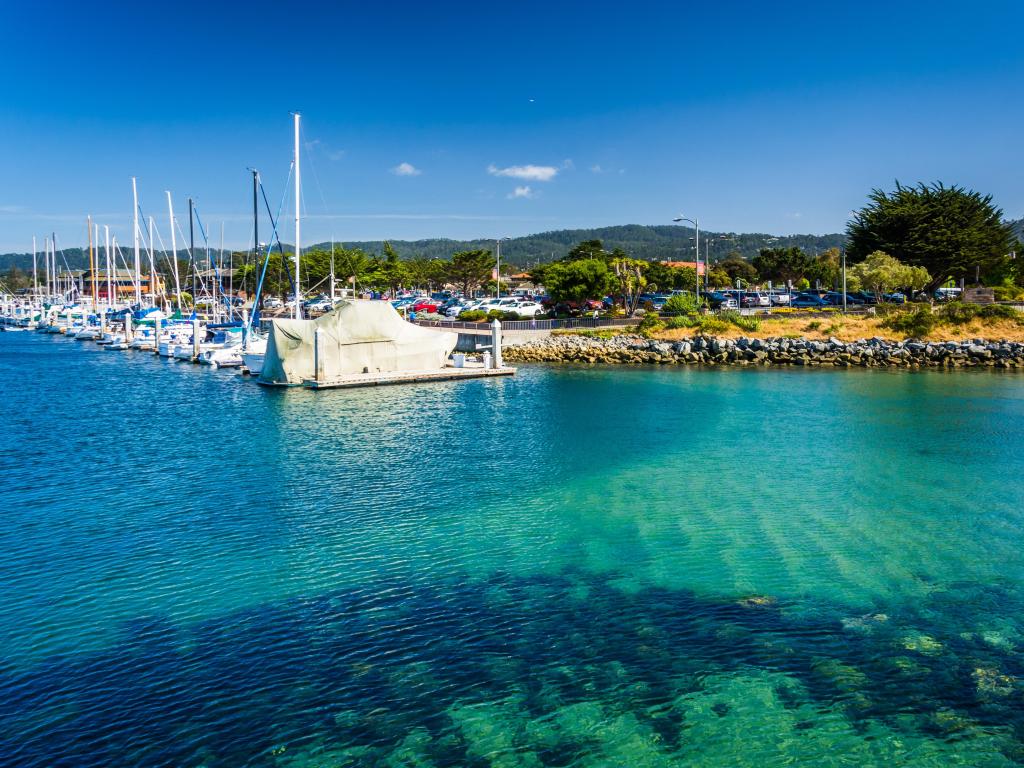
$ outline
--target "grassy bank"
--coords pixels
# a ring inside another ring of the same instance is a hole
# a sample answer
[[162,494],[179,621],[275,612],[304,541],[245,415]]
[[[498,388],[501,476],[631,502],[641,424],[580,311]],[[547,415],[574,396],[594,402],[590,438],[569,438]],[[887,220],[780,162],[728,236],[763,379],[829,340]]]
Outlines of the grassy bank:
[[942,341],[978,338],[1024,342],[1024,314],[1006,307],[975,307],[971,305],[952,304],[939,308],[915,307],[890,313],[884,316],[848,315],[829,313],[813,318],[778,314],[755,318],[745,317],[738,323],[726,318],[695,319],[692,323],[667,323],[660,327],[648,327],[648,333],[653,338],[668,341],[685,339],[704,332],[723,338],[737,338],[745,336],[803,338],[813,340],[825,340],[832,337],[845,341],[876,337],[892,341],[914,338],[929,341]]

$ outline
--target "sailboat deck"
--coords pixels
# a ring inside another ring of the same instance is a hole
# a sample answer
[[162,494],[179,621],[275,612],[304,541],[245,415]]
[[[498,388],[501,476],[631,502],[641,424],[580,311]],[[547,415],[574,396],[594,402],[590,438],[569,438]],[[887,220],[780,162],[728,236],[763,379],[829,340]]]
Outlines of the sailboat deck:
[[439,370],[421,370],[351,374],[323,381],[307,380],[303,382],[303,386],[313,390],[381,386],[397,384],[408,384],[514,375],[517,369],[509,367],[497,368],[485,368],[480,364],[467,364],[467,367],[458,368],[450,366]]

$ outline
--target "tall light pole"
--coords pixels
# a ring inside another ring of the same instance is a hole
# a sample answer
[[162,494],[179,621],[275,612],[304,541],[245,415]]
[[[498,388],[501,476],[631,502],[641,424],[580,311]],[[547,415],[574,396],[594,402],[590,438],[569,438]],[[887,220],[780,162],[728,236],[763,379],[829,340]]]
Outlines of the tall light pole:
[[500,298],[500,248],[501,242],[509,240],[509,237],[496,239],[496,267],[495,271],[496,279],[496,298]]
[[845,247],[841,247],[842,271],[842,289],[843,311],[844,315],[847,311],[847,285],[846,262],[846,256]]
[[693,224],[695,229],[695,239],[696,289],[695,297],[699,300],[700,296],[700,289],[701,281],[700,274],[699,229],[699,224],[697,220],[678,216],[673,219],[673,222],[688,222]]

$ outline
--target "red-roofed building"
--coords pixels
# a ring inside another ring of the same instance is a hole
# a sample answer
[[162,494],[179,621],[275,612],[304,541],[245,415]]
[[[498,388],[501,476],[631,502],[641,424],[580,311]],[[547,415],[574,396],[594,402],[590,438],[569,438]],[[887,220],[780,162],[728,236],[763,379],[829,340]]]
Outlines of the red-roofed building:
[[671,268],[692,268],[697,270],[697,274],[704,275],[706,270],[706,262],[674,261],[662,261],[661,264]]

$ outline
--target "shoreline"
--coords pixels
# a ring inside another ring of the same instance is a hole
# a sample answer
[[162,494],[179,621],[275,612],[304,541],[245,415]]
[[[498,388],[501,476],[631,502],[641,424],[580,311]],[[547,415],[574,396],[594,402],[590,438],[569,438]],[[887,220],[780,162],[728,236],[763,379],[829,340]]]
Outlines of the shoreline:
[[941,368],[948,369],[985,367],[1024,370],[1024,342],[978,340],[927,342],[914,340],[888,341],[878,337],[847,342],[834,338],[824,341],[783,337],[747,338],[734,339],[703,335],[672,342],[626,334],[606,338],[577,334],[564,334],[530,341],[505,348],[502,355],[507,362],[522,363],[538,362],[551,363],[701,365],[724,365],[778,367],[800,366],[846,368]]

